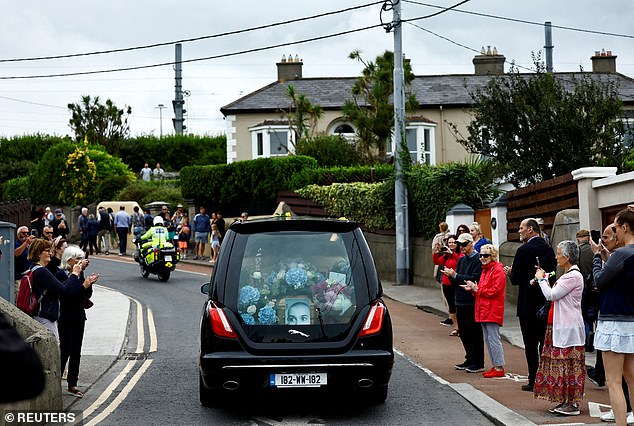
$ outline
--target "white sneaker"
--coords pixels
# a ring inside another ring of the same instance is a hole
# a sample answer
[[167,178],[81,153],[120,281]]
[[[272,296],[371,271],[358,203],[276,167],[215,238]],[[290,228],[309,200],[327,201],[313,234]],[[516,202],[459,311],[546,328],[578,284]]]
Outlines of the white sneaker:
[[[615,417],[612,409],[610,411],[604,414],[600,417],[601,421],[608,422],[615,422]],[[634,413],[632,412],[628,412],[627,414],[626,423],[629,424],[634,424]]]

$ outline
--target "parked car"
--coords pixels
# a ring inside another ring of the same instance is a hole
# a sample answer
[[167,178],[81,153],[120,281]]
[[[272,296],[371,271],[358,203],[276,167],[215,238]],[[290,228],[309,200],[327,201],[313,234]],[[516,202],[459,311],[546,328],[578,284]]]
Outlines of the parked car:
[[275,393],[303,391],[354,391],[369,402],[380,403],[386,399],[394,360],[392,327],[389,312],[381,299],[382,290],[372,255],[359,225],[351,221],[292,217],[236,222],[227,230],[210,282],[203,285],[200,290],[209,296],[202,313],[200,348],[200,402],[206,406],[214,406],[226,397],[248,391]]

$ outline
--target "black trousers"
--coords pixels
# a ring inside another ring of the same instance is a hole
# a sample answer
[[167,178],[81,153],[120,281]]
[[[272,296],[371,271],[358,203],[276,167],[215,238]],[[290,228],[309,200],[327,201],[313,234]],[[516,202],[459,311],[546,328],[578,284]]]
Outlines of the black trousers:
[[475,322],[475,305],[468,306],[456,306],[456,312],[459,332],[461,341],[465,350],[465,358],[467,363],[471,366],[479,368],[484,367],[484,349],[483,334],[481,324]]
[[85,324],[85,320],[66,320],[60,319],[58,322],[58,329],[60,340],[61,370],[63,372],[68,361],[68,371],[67,376],[68,388],[76,386],[78,381],[81,355],[81,349],[83,340]]
[[119,240],[119,253],[124,254],[126,253],[127,243],[128,228],[121,227],[117,227],[116,230]]
[[538,369],[540,356],[544,343],[546,328],[546,322],[540,321],[534,316],[520,316],[519,319],[521,332],[523,337],[525,356],[528,368],[528,385],[534,385],[536,374]]

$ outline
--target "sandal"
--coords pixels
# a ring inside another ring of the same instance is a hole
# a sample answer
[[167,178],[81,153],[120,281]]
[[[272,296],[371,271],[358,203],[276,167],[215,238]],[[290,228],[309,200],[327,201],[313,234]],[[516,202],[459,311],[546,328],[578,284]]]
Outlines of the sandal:
[[68,388],[67,393],[78,398],[83,398],[83,393],[76,387],[70,387],[72,388]]
[[453,336],[458,336],[459,338],[459,331],[456,329],[455,329],[448,335]]

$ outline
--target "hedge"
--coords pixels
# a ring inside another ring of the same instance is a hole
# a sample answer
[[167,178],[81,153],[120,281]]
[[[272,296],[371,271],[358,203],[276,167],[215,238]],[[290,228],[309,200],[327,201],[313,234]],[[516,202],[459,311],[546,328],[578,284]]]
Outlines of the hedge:
[[276,207],[277,192],[290,188],[290,182],[294,174],[306,169],[315,168],[317,164],[315,159],[309,157],[297,156],[264,158],[222,165],[202,166],[190,166],[182,168],[180,173],[182,194],[185,199],[193,198],[201,205],[212,210],[222,210],[226,216],[239,215],[241,211],[249,211],[250,215],[271,214]]

